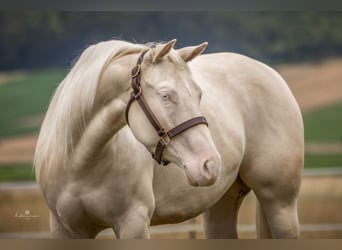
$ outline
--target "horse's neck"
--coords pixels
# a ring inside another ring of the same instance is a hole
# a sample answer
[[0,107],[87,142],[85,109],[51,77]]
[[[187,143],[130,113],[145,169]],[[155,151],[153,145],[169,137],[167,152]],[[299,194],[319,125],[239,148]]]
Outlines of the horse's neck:
[[93,163],[95,159],[101,158],[102,154],[106,153],[105,148],[110,140],[126,123],[124,117],[125,103],[119,99],[115,99],[107,105],[96,114],[90,122],[86,129],[82,135],[74,151],[72,164],[74,170],[80,170],[84,168]]
[[136,54],[129,54],[121,57],[113,61],[107,67],[103,72],[99,81],[97,89],[96,96],[94,102],[94,107],[93,112],[95,112],[114,99],[120,99],[127,103],[129,98],[129,93],[131,89],[131,71],[135,64],[136,58],[139,56]]
[[134,65],[135,55],[128,55],[111,63],[103,73],[99,83],[96,97],[94,102],[93,113],[91,118],[75,147],[72,164],[74,169],[79,170],[90,164],[96,158],[98,159],[101,154],[106,153],[105,147],[108,146],[108,143],[111,139],[126,123],[124,114],[130,94],[130,72]]

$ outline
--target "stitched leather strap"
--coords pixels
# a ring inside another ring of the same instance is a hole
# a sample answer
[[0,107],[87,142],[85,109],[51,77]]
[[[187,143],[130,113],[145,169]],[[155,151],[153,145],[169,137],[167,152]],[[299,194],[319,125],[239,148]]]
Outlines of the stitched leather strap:
[[155,151],[153,154],[152,152],[152,156],[156,161],[159,164],[166,166],[166,165],[170,163],[169,162],[165,160],[162,159],[162,155],[164,150],[166,146],[161,140],[159,140]]
[[143,61],[143,59],[148,50],[144,50],[137,60],[137,65],[133,68],[132,73],[132,86],[133,92],[132,90],[131,96],[126,108],[125,116],[127,124],[129,124],[128,116],[128,112],[130,107],[133,102],[133,101],[137,101],[140,106],[148,119],[157,132],[159,136],[164,136],[165,132],[163,128],[147,103],[142,94],[142,90],[140,82],[141,76],[141,65]]
[[173,138],[179,134],[190,128],[191,128],[200,124],[204,124],[208,126],[208,123],[205,117],[201,116],[200,117],[196,117],[186,121],[178,125],[174,128],[167,132],[168,136],[172,139]]
[[148,50],[144,50],[138,58],[136,66],[132,69],[131,76],[132,80],[131,82],[132,90],[130,98],[126,107],[125,114],[125,118],[128,125],[129,125],[128,115],[129,109],[131,105],[141,93],[142,89],[141,88],[140,82],[141,76],[141,65],[143,61],[143,59]]
[[164,160],[162,160],[162,154],[164,149],[170,142],[174,137],[191,128],[198,125],[203,124],[207,126],[208,126],[208,124],[206,118],[202,116],[198,117],[196,117],[186,121],[178,125],[174,128],[167,132],[166,133],[168,137],[168,140],[163,137],[161,137],[158,143],[154,154],[152,154],[153,157],[159,164],[166,165],[168,164],[168,162]]
[[148,119],[157,132],[159,136],[163,136],[165,133],[164,129],[163,128],[157,119],[149,106],[145,100],[145,99],[141,93],[136,99],[136,100],[145,114]]

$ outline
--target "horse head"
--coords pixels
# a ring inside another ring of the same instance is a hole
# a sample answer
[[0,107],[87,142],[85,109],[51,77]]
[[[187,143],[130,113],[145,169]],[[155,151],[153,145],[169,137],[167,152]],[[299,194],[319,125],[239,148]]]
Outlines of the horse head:
[[194,186],[208,186],[215,183],[220,173],[221,165],[221,158],[214,143],[206,120],[201,114],[200,104],[202,93],[201,89],[195,82],[187,63],[203,52],[207,45],[207,42],[197,46],[187,47],[177,50],[173,49],[176,39],[164,44],[160,44],[143,52],[140,56],[137,63],[132,72],[132,95],[126,111],[126,119],[134,135],[152,154],[158,163],[165,165],[171,161],[185,170],[189,183]]

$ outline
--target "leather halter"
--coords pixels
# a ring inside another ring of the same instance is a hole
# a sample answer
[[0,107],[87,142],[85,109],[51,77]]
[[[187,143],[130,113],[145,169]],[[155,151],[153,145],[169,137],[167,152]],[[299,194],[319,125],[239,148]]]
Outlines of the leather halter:
[[152,156],[159,164],[166,165],[169,163],[167,160],[163,160],[162,157],[163,151],[167,145],[169,145],[172,139],[176,136],[180,134],[188,129],[201,124],[209,125],[205,117],[201,116],[190,119],[178,125],[169,131],[165,131],[145,100],[142,92],[142,88],[140,83],[141,77],[141,65],[143,61],[144,55],[147,53],[148,49],[142,52],[137,61],[136,66],[132,70],[132,89],[131,96],[126,108],[125,115],[126,121],[129,126],[128,115],[129,109],[131,105],[136,100],[159,136],[159,140],[156,149],[154,153],[152,152]]

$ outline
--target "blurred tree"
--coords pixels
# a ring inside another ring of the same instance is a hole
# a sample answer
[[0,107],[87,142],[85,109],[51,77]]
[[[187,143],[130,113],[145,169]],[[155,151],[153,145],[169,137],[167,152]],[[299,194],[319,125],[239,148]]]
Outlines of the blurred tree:
[[342,12],[58,12],[24,11],[11,12],[1,11],[0,16],[0,70],[21,68],[56,67],[66,67],[87,45],[114,38],[143,43],[153,41],[166,41],[173,38],[178,38],[178,46],[185,46],[200,43],[204,41],[209,41],[208,52],[223,51],[239,52],[269,62],[315,60],[329,56],[342,55]]

